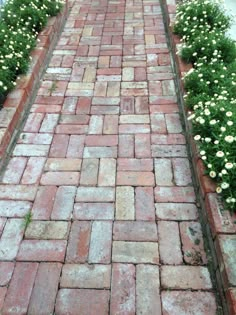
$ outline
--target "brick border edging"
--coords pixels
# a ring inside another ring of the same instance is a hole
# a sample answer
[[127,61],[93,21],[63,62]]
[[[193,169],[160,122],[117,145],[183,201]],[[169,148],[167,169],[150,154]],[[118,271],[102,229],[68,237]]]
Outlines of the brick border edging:
[[187,119],[186,111],[183,100],[184,88],[182,79],[185,73],[192,68],[192,65],[184,63],[176,53],[178,46],[180,42],[180,38],[172,33],[171,24],[175,16],[176,10],[175,0],[160,0],[164,11],[164,17],[170,41],[170,45],[172,52],[172,56],[177,74],[177,85],[187,133],[187,137],[197,186],[196,188],[200,200],[202,211],[202,222],[205,228],[212,255],[213,255],[214,274],[222,301],[222,303],[225,314],[234,315],[236,314],[236,290],[235,283],[231,284],[231,271],[229,267],[229,254],[227,251],[227,245],[225,242],[231,238],[236,242],[236,215],[235,213],[232,217],[229,211],[223,209],[222,205],[215,191],[216,185],[208,176],[204,174],[205,168],[201,159],[200,158],[196,145],[191,135],[191,124]]
[[27,74],[20,77],[14,90],[8,94],[6,99],[0,112],[0,168],[3,166],[15,142],[15,140],[19,132],[19,129],[24,119],[30,104],[34,98],[34,92],[40,82],[41,77],[47,65],[48,59],[55,45],[55,43],[60,33],[68,14],[69,9],[73,4],[67,0],[66,1],[64,7],[58,15],[49,19],[47,25],[39,34],[37,38],[41,40],[36,47],[31,53],[32,60],[31,60]]

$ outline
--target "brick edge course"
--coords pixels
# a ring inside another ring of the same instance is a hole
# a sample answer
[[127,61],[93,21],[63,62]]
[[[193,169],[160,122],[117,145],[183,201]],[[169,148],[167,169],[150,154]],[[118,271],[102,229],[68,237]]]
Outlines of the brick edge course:
[[39,85],[40,79],[47,65],[48,59],[55,45],[55,43],[61,31],[63,25],[67,17],[69,9],[72,5],[72,1],[66,0],[64,7],[58,15],[49,19],[46,27],[39,33],[38,38],[40,41],[31,53],[32,59],[27,74],[20,76],[20,77],[14,90],[9,93],[0,112],[0,167],[2,167],[7,159],[7,157],[11,151],[13,145],[16,137],[23,122],[29,106],[34,98],[34,94],[35,88]]
[[177,75],[179,94],[187,133],[187,137],[193,166],[193,171],[195,175],[198,195],[199,197],[202,209],[202,222],[205,228],[212,255],[213,255],[213,274],[215,277],[220,294],[225,314],[234,315],[236,314],[236,287],[231,285],[229,282],[229,274],[227,258],[223,252],[222,247],[218,246],[220,238],[223,236],[228,238],[236,236],[236,224],[234,223],[236,219],[236,214],[232,215],[228,211],[224,209],[215,191],[216,185],[205,173],[205,167],[199,156],[199,153],[195,142],[188,131],[191,131],[191,124],[187,119],[186,108],[183,107],[183,100],[184,88],[182,79],[185,73],[192,68],[192,65],[184,63],[176,53],[180,42],[180,38],[172,33],[172,29],[171,24],[175,17],[176,9],[175,0],[161,0],[166,25],[170,41],[170,46],[172,49],[172,57]]

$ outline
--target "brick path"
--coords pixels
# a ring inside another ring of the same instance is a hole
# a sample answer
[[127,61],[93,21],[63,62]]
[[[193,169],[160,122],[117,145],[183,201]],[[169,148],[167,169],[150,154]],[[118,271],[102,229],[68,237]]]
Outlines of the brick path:
[[[76,0],[55,50],[24,127],[0,184],[0,302],[1,314],[62,315],[159,315],[216,314],[216,304],[204,252],[201,228],[199,223],[186,148],[177,105],[172,72],[159,1],[144,0],[124,1],[88,0],[80,1]],[[25,228],[24,215],[32,212],[32,222]]]

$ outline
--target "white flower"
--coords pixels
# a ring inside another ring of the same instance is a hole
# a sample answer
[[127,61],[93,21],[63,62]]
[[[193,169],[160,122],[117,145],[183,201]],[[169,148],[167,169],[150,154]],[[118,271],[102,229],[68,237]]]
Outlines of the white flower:
[[208,164],[207,166],[208,168],[212,168],[212,164]]
[[232,126],[233,125],[233,121],[228,121],[227,124],[228,126]]
[[195,137],[194,135],[194,140],[198,141],[199,139],[200,141],[201,137],[200,135],[196,135]]
[[223,189],[227,189],[229,186],[229,184],[225,182],[224,181],[221,185],[222,190]]
[[200,150],[200,155],[205,155],[206,153],[203,149],[201,152]]
[[226,112],[226,116],[229,117],[233,116],[232,115],[232,113],[233,112],[230,111]]
[[226,136],[225,139],[226,142],[231,143],[234,141],[234,137],[229,135],[230,136]]
[[211,138],[207,137],[205,138],[205,142],[210,143],[211,142]]
[[222,191],[221,187],[217,187],[216,190],[217,193],[221,193]]
[[225,164],[225,168],[228,169],[232,169],[233,167],[233,163],[228,162],[228,163]]
[[216,172],[215,171],[211,171],[209,175],[210,175],[211,178],[215,178],[216,176]]
[[226,129],[225,127],[221,127],[220,129],[223,133],[224,131],[225,133]]
[[223,157],[224,156],[224,152],[222,151],[218,151],[216,154],[217,157]]

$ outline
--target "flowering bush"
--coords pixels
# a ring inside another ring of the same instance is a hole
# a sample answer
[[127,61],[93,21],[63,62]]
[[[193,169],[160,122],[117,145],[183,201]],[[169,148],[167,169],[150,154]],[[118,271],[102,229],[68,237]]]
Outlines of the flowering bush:
[[221,194],[226,203],[226,208],[236,211],[236,60],[236,49],[235,42],[227,37],[225,33],[230,24],[230,18],[225,14],[224,10],[219,1],[213,0],[185,0],[178,6],[176,20],[173,31],[182,37],[182,42],[181,49],[179,53],[184,60],[193,63],[193,68],[184,76],[184,83],[186,94],[184,97],[186,105],[191,109],[188,119],[192,121],[192,125],[194,137],[198,144],[201,157],[206,167],[207,174],[213,179],[217,181],[217,185],[216,192]]
[[57,14],[60,10],[63,4],[58,0],[8,0],[7,2],[1,10],[0,33],[0,104],[1,104],[9,91],[14,87],[17,76],[27,72],[30,57],[30,53],[36,44],[36,38],[40,30],[46,25],[48,17]]

